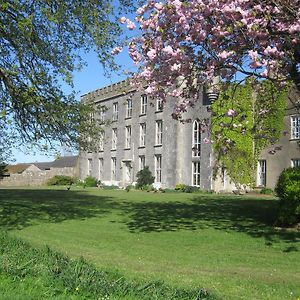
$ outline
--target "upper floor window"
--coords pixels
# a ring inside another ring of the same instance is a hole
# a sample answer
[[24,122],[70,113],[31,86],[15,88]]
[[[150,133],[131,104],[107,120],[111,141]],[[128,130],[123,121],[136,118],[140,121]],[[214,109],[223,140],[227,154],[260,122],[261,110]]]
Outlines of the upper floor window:
[[132,117],[132,99],[127,99],[126,106],[126,118],[128,118]]
[[146,123],[141,123],[140,126],[140,147],[144,147],[145,146],[146,136]]
[[131,126],[126,126],[125,129],[125,148],[130,148],[131,146]]
[[163,109],[163,100],[159,98],[158,100],[157,98],[156,105],[156,111],[162,111]]
[[103,131],[100,132],[99,141],[99,151],[103,151],[104,150],[104,146],[105,132]]
[[105,120],[105,109],[106,108],[102,107],[100,109],[99,121],[102,122],[106,121]]
[[118,103],[116,102],[117,103],[113,103],[113,116],[112,117],[113,121],[119,120],[118,119]]
[[157,122],[156,120],[156,145],[161,145],[162,143],[162,134],[163,126],[163,122],[162,120],[158,120]]
[[117,166],[116,161],[116,157],[112,157],[111,160],[111,180],[116,180],[116,164]]
[[257,176],[257,185],[260,186],[266,186],[266,160],[260,160],[258,161]]
[[291,162],[291,166],[294,167],[300,167],[300,158],[298,159],[292,159]]
[[113,128],[112,131],[112,149],[115,150],[117,146],[117,128]]
[[292,116],[291,119],[291,139],[300,139],[300,117],[299,115],[297,116]]
[[145,94],[144,93],[141,97],[141,113],[142,115],[146,114],[147,110],[147,95]]
[[198,121],[194,121],[193,126],[193,135],[192,148],[193,152],[192,153],[194,157],[200,157],[201,153],[201,127],[199,122]]

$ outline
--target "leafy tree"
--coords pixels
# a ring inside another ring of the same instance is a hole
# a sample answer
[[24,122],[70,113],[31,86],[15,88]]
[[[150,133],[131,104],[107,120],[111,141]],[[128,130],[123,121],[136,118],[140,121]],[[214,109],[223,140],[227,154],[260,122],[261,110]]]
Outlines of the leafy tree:
[[63,92],[60,82],[66,82],[72,89],[72,72],[81,68],[84,62],[81,58],[82,53],[93,50],[97,52],[100,62],[107,67],[116,68],[111,55],[111,51],[119,37],[121,30],[116,20],[119,12],[131,7],[130,0],[121,0],[117,8],[112,5],[117,5],[117,0],[113,4],[108,0],[88,0],[84,1],[74,0],[53,0],[19,1],[10,0],[0,2],[0,41],[1,45],[0,66],[0,130],[7,126],[6,133],[13,137],[18,137],[20,143],[29,142],[47,147],[52,146],[57,142],[74,146],[81,142],[81,146],[87,146],[86,139],[81,140],[84,132],[90,131],[99,132],[99,128],[95,128],[95,123],[91,119],[92,110],[89,106],[76,102],[74,93],[68,95]]
[[136,187],[138,188],[142,188],[145,186],[150,185],[154,182],[155,178],[152,174],[149,168],[149,166],[145,166],[144,169],[140,170],[136,175],[137,181]]
[[300,26],[299,22],[300,10],[299,1],[269,0],[260,1],[254,0],[245,1],[235,0],[218,1],[196,0],[168,0],[161,2],[154,0],[141,7],[137,11],[137,20],[142,31],[142,35],[131,40],[129,53],[134,61],[141,66],[141,72],[138,78],[148,82],[147,93],[165,100],[170,96],[181,98],[174,111],[174,118],[181,118],[183,112],[197,100],[199,89],[198,83],[213,84],[214,77],[220,77],[224,82],[237,81],[241,79],[240,73],[246,77],[253,76],[259,79],[267,78],[282,85],[287,81],[292,81],[300,92]]

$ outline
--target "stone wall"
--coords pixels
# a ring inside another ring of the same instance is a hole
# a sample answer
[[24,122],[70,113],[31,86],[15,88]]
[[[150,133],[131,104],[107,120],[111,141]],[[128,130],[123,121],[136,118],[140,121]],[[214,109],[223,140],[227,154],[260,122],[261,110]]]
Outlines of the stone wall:
[[23,173],[19,174],[12,174],[8,177],[4,177],[4,178],[0,180],[0,186],[34,186],[45,185],[47,181],[51,178],[56,175],[64,175],[68,176],[77,177],[78,175],[78,168],[70,167],[66,167],[62,168],[52,168],[49,170],[36,170],[34,171],[26,169]]

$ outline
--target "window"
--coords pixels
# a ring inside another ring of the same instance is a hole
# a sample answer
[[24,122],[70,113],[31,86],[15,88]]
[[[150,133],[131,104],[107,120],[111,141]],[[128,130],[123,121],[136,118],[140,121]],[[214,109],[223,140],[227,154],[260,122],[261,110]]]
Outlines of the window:
[[117,103],[113,103],[113,116],[112,117],[113,121],[117,121],[118,119],[118,103],[116,102]]
[[92,174],[92,159],[88,159],[88,176],[91,176]]
[[132,116],[132,99],[127,99],[126,106],[126,118],[131,118]]
[[298,159],[292,159],[291,162],[291,166],[294,167],[300,167],[300,158]]
[[113,128],[112,131],[112,150],[115,150],[117,146],[117,128]]
[[200,162],[193,162],[192,169],[193,176],[192,179],[192,185],[195,186],[200,186]]
[[266,186],[266,160],[259,160],[258,162],[257,179],[257,185],[260,186]]
[[292,116],[291,119],[291,139],[300,139],[300,116]]
[[103,176],[103,158],[99,158],[98,163],[98,171],[99,169],[98,175],[98,179],[101,180]]
[[104,122],[105,120],[105,108],[103,107],[100,108],[100,113],[99,120],[100,122]]
[[161,183],[159,182],[161,182],[161,176],[162,160],[162,156],[160,155],[155,155],[155,182]]
[[201,153],[201,127],[199,122],[198,121],[194,121],[193,126],[193,133],[192,150],[192,155],[195,157],[200,157]]
[[103,131],[100,132],[99,141],[99,151],[103,151],[104,150],[104,146],[105,132]]
[[111,160],[111,180],[116,180],[116,157],[112,157]]
[[162,111],[163,109],[163,100],[159,98],[158,100],[157,98],[156,105],[156,111]]
[[147,110],[147,94],[146,96],[145,94],[141,96],[141,113],[142,115],[146,114]]
[[146,123],[141,123],[140,126],[140,147],[144,147],[145,146],[146,134]]
[[126,126],[125,129],[125,148],[128,148],[128,150],[131,146],[131,126]]
[[145,167],[145,156],[143,155],[141,156],[139,156],[139,170],[143,170]]
[[162,120],[158,120],[157,122],[156,120],[156,145],[161,145],[162,143],[162,132],[163,124]]

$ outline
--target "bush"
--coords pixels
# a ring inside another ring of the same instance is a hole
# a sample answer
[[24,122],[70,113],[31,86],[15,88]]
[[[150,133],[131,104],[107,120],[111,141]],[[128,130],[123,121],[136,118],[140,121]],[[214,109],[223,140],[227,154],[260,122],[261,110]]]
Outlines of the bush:
[[76,181],[73,177],[69,176],[61,175],[55,175],[55,176],[51,178],[47,181],[47,185],[49,186],[58,185],[72,185]]
[[273,190],[269,188],[263,188],[260,192],[260,194],[271,195],[273,194]]
[[195,186],[190,186],[186,185],[184,188],[184,192],[187,193],[191,193],[195,192],[199,190],[199,188]]
[[96,187],[98,184],[98,180],[95,178],[91,176],[87,176],[89,177],[86,177],[84,181],[84,185],[87,187]]
[[144,166],[146,167],[144,169],[139,171],[136,176],[137,178],[137,182],[136,187],[139,189],[143,189],[143,187],[147,185],[148,186],[155,182],[154,181],[155,177],[153,176],[152,175],[151,171],[150,171],[148,166]]
[[184,192],[186,185],[181,183],[177,183],[179,184],[176,184],[175,189],[176,191],[180,191]]
[[102,185],[102,188],[106,190],[120,189],[119,188],[119,187],[114,185]]
[[296,223],[300,222],[300,167],[296,168],[289,168],[284,170],[279,177],[275,190],[276,193],[280,200],[278,215],[277,219],[277,223],[284,226],[296,224]]

